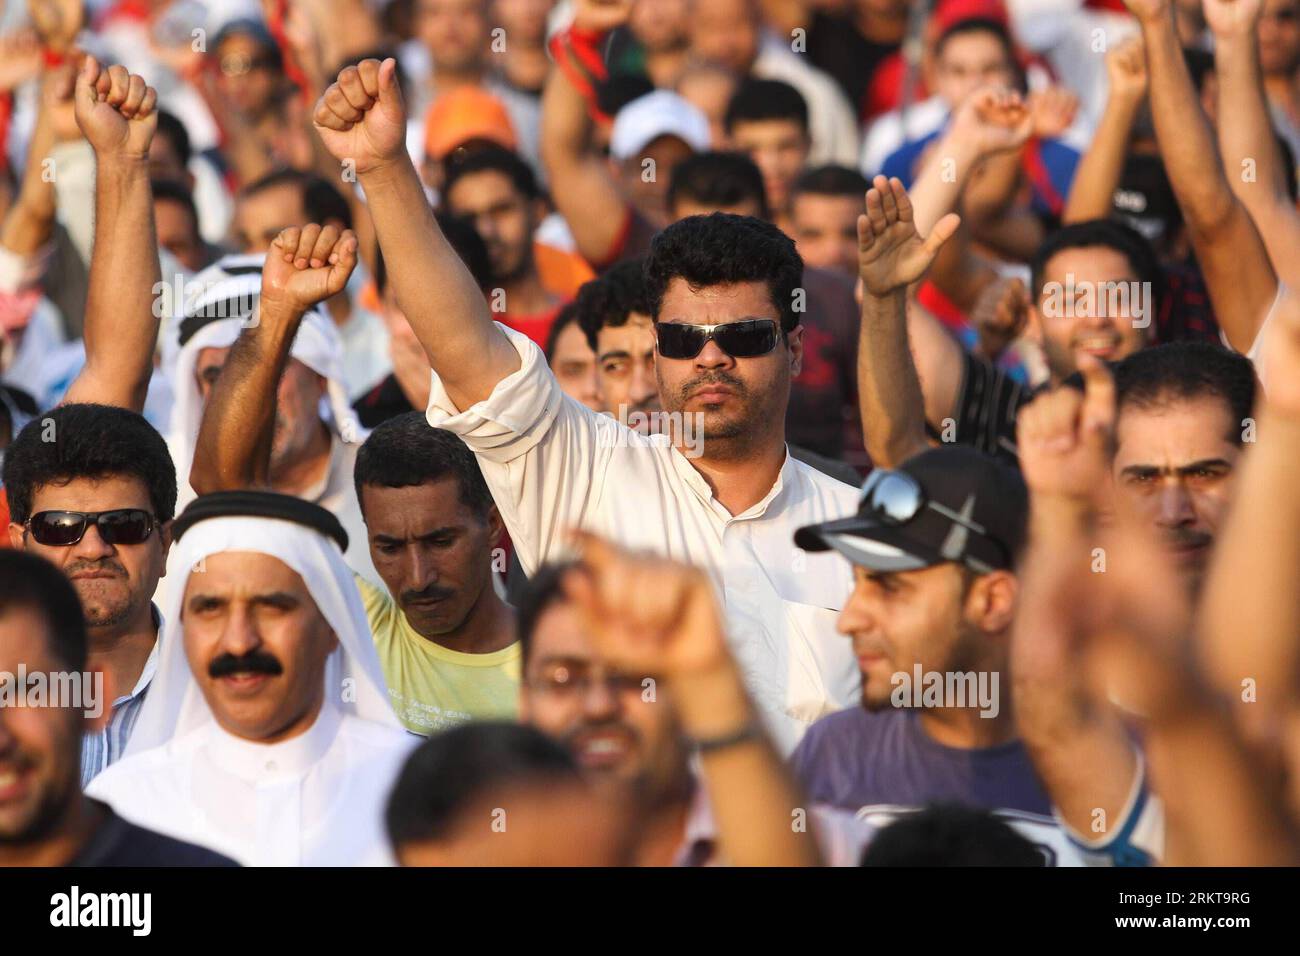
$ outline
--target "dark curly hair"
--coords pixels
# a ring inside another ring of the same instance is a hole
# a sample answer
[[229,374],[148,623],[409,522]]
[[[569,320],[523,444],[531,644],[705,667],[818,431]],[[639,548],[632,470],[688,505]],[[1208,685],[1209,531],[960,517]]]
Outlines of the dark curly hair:
[[36,490],[49,484],[66,484],[77,479],[100,479],[108,477],[137,478],[147,489],[155,519],[161,523],[173,519],[177,496],[177,482],[174,464],[163,437],[139,414],[119,407],[76,402],[58,407],[28,422],[5,453],[3,479],[13,522],[24,523],[29,519]]
[[597,336],[600,328],[623,326],[633,312],[648,316],[653,314],[644,275],[644,261],[638,258],[619,263],[597,278],[587,282],[579,290],[574,304],[578,321],[592,350],[597,351]]
[[802,283],[803,263],[792,240],[773,224],[756,218],[722,213],[713,213],[706,216],[691,216],[669,225],[653,239],[644,272],[653,318],[657,320],[666,290],[673,279],[683,278],[693,290],[721,285],[759,281],[767,283],[771,302],[779,312],[782,331],[789,332],[800,323],[795,308],[795,296]]
[[475,456],[457,436],[448,431],[430,426],[423,411],[413,410],[388,419],[375,428],[358,450],[354,470],[354,485],[359,504],[363,501],[361,492],[364,485],[393,488],[411,487],[452,475],[457,479],[460,501],[477,516],[485,520],[493,501]]

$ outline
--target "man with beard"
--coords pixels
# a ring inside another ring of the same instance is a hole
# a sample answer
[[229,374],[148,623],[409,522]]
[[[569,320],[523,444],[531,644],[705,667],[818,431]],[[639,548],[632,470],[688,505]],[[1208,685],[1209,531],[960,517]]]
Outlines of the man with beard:
[[486,292],[493,312],[505,325],[527,335],[540,346],[544,346],[559,309],[569,297],[568,290],[548,280],[539,265],[538,255],[559,256],[558,251],[534,243],[534,234],[547,213],[546,205],[529,166],[513,152],[497,147],[485,147],[448,166],[444,191],[446,210],[472,222],[487,247],[493,272]]
[[6,452],[3,478],[10,506],[9,538],[13,546],[47,559],[70,579],[80,599],[87,629],[89,668],[103,671],[113,700],[112,716],[86,736],[82,762],[83,784],[122,756],[157,666],[157,639],[162,623],[152,598],[165,571],[177,493],[174,469],[163,438],[137,413],[106,405],[70,404],[55,409],[29,423]]
[[676,423],[672,435],[641,436],[564,396],[540,351],[528,338],[495,322],[474,281],[446,243],[423,200],[418,174],[403,148],[405,114],[392,62],[365,61],[343,71],[318,104],[314,119],[328,151],[356,161],[397,297],[435,372],[428,421],[455,433],[474,451],[527,574],[565,551],[564,528],[576,526],[604,532],[625,543],[697,562],[709,569],[725,603],[740,666],[782,749],[791,749],[810,722],[848,702],[857,687],[851,657],[832,632],[834,609],[848,589],[847,571],[826,558],[807,558],[789,547],[793,527],[849,509],[855,490],[789,458],[783,427],[791,380],[801,368],[802,339],[795,305],[803,268],[791,241],[770,224],[739,216],[690,217],[663,230],[653,244],[645,272],[656,325],[657,374],[661,399]]
[[844,814],[804,803],[765,733],[729,650],[719,607],[705,572],[650,555],[630,553],[594,536],[581,534],[582,556],[576,563],[550,565],[537,574],[519,608],[519,623],[525,675],[520,698],[521,719],[564,745],[587,780],[628,811],[639,837],[633,856],[638,865],[810,865],[822,858],[831,865],[853,865],[873,830]]
[[342,554],[348,537],[335,517],[317,505],[269,492],[225,492],[196,499],[176,521],[176,566],[185,575],[169,598],[155,686],[141,714],[126,758],[97,778],[88,792],[131,821],[150,824],[168,835],[209,846],[246,865],[380,865],[391,863],[382,828],[384,798],[411,746],[392,712],[361,602]]
[[[0,866],[130,866],[227,865],[232,862],[197,846],[183,843],[126,822],[105,805],[83,795],[78,773],[82,738],[92,736],[109,711],[101,710],[98,717],[66,700],[47,706],[0,706]],[[0,552],[0,674],[47,675],[52,687],[54,675],[90,676],[88,642],[75,591],[59,571],[39,557],[13,552]],[[18,685],[9,689],[23,694],[26,689]]]

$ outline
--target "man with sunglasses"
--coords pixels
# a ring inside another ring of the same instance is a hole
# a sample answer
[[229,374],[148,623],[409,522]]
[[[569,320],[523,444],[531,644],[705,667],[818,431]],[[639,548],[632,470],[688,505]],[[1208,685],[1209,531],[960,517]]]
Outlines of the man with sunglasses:
[[13,546],[45,558],[65,572],[80,597],[89,637],[87,670],[102,670],[114,704],[107,724],[86,736],[82,756],[83,784],[122,756],[153,676],[161,618],[151,601],[165,570],[177,492],[174,468],[164,440],[138,413],[106,405],[69,403],[36,418],[22,430],[4,458],[4,483],[10,506],[9,538]]
[[1040,847],[1050,861],[1076,863],[1078,858],[1052,817],[1052,805],[1018,736],[1010,698],[1009,643],[1018,590],[1015,562],[1026,537],[1027,491],[1017,471],[967,446],[947,445],[921,452],[895,470],[877,469],[864,484],[856,515],[799,529],[794,541],[808,552],[835,551],[851,563],[856,583],[839,619],[839,629],[850,641],[862,674],[862,704],[825,717],[811,728],[791,760],[810,799],[856,811],[860,817],[882,824],[905,810],[939,802],[964,804],[993,810]]
[[802,264],[791,241],[772,225],[752,218],[719,214],[691,217],[669,226],[655,239],[646,267],[656,338],[656,370],[663,406],[673,425],[668,435],[642,436],[566,397],[533,342],[495,322],[477,286],[445,240],[423,198],[421,181],[404,148],[405,113],[392,62],[367,61],[344,70],[317,105],[314,120],[330,153],[354,161],[389,269],[389,281],[435,372],[428,413],[430,423],[455,433],[474,451],[527,574],[566,551],[565,529],[576,526],[707,568],[723,601],[739,665],[780,746],[787,753],[814,720],[848,703],[857,692],[857,676],[848,647],[833,632],[835,611],[850,587],[847,569],[828,557],[809,557],[790,546],[794,529],[850,510],[855,490],[790,458],[785,443],[785,412],[802,357],[800,315]]

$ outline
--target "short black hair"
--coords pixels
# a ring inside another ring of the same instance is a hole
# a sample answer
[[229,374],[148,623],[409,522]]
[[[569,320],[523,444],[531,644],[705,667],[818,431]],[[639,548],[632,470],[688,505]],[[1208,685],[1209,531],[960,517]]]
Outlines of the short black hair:
[[471,151],[446,164],[445,180],[442,191],[444,198],[449,196],[456,182],[464,176],[489,171],[497,172],[507,177],[525,200],[537,199],[542,195],[532,168],[514,151],[498,145],[492,145]]
[[644,260],[639,258],[620,262],[597,278],[584,283],[579,290],[574,303],[578,321],[593,352],[597,350],[598,333],[601,328],[624,326],[633,311],[650,317],[652,305],[650,301],[644,275]]
[[521,652],[521,666],[526,668],[531,655],[531,648],[536,629],[543,614],[551,607],[566,600],[562,585],[563,579],[569,570],[577,565],[573,560],[544,564],[525,584],[516,607],[516,630]]
[[795,310],[795,296],[802,283],[803,263],[792,240],[773,224],[757,218],[717,212],[707,215],[690,216],[670,225],[655,236],[645,263],[645,275],[653,319],[657,320],[664,296],[671,281],[678,278],[683,279],[695,290],[726,284],[761,281],[767,284],[771,301],[780,314],[780,327],[788,333],[800,323]]
[[72,584],[58,568],[41,557],[21,551],[5,549],[0,551],[0,616],[19,609],[28,609],[39,615],[45,622],[50,649],[56,659],[70,671],[82,671],[87,659],[87,633],[79,597]]
[[731,97],[724,115],[724,128],[730,135],[738,122],[752,122],[772,120],[787,120],[796,122],[807,136],[809,128],[809,116],[807,102],[795,87],[783,81],[770,79],[748,79],[742,83]]
[[1257,381],[1252,361],[1241,355],[1209,342],[1182,341],[1153,346],[1136,352],[1114,365],[1117,407],[1121,409],[1126,405],[1149,407],[1173,399],[1192,399],[1204,396],[1217,397],[1227,404],[1233,417],[1227,438],[1237,445],[1242,445],[1244,421],[1251,416],[1257,392]]
[[493,501],[474,454],[455,434],[429,425],[423,411],[412,410],[384,421],[373,430],[358,450],[354,470],[354,484],[358,502],[362,502],[363,485],[393,488],[411,487],[451,476],[457,480],[461,502],[481,519],[485,520]]
[[319,176],[290,168],[280,168],[272,171],[245,185],[240,191],[240,197],[250,197],[269,189],[285,185],[297,187],[300,191],[301,199],[307,223],[323,224],[330,220],[337,220],[346,228],[352,228],[353,222],[351,210],[345,198],[329,181]]
[[1000,42],[1009,65],[1014,72],[1017,68],[1017,64],[1013,42],[1006,26],[998,20],[985,17],[970,17],[956,21],[943,30],[934,41],[933,56],[937,59],[941,54],[948,41],[958,36],[984,32],[991,34]]
[[883,828],[868,845],[861,860],[861,866],[910,867],[957,866],[1047,866],[1047,856],[1005,821],[986,809],[956,804],[938,804],[904,814]]
[[805,194],[851,197],[862,201],[865,212],[865,195],[871,186],[868,180],[857,170],[833,164],[826,164],[806,170],[795,181],[791,189],[791,202]]
[[1069,224],[1049,234],[1036,252],[1031,262],[1032,299],[1037,302],[1042,293],[1044,274],[1047,262],[1059,252],[1072,248],[1105,247],[1116,251],[1124,256],[1140,282],[1150,284],[1152,305],[1155,314],[1159,314],[1165,292],[1164,274],[1154,248],[1144,237],[1129,225],[1113,219],[1094,219]]
[[[490,285],[492,273],[490,255],[482,238],[471,222],[464,217],[456,216],[445,210],[435,212],[436,222],[449,244],[465,265],[478,287],[482,290]],[[381,248],[376,244],[373,277],[377,291],[381,296],[385,293],[388,282],[386,263]]]
[[189,216],[194,227],[193,234],[201,239],[198,212],[191,192],[184,184],[171,180],[153,179],[150,183],[153,201],[168,201],[176,203],[182,206]]
[[732,209],[746,202],[754,202],[758,208],[760,217],[766,219],[770,215],[761,171],[748,155],[738,152],[711,151],[692,155],[681,162],[672,171],[666,198],[669,210],[674,209],[681,199],[688,199],[698,205],[712,209]]
[[447,838],[474,802],[519,784],[547,784],[581,779],[573,758],[563,745],[531,726],[497,721],[472,721],[429,737],[409,755],[389,796],[385,816],[387,833],[393,848]]
[[78,403],[61,405],[28,422],[5,453],[3,479],[13,521],[22,525],[29,519],[36,490],[49,484],[65,484],[75,479],[136,478],[146,487],[154,516],[159,524],[172,520],[178,495],[175,467],[164,439],[141,415],[122,408],[100,404]]
[[164,110],[156,110],[158,120],[156,134],[169,142],[183,166],[187,167],[192,158],[192,148],[190,138],[187,130],[183,123],[173,114]]

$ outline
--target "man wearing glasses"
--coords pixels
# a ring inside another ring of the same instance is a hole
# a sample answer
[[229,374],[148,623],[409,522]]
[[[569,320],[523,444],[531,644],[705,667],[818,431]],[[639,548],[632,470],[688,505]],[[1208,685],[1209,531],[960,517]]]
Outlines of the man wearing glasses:
[[802,264],[790,239],[760,219],[720,214],[687,218],[665,229],[654,242],[646,267],[656,333],[656,375],[670,434],[644,437],[564,396],[538,347],[495,321],[474,280],[447,244],[424,200],[421,181],[404,148],[405,112],[392,61],[371,61],[345,69],[316,106],[315,125],[332,155],[354,159],[389,269],[389,281],[435,373],[428,412],[429,423],[455,433],[474,451],[527,574],[565,554],[569,527],[588,529],[630,546],[704,566],[724,603],[739,666],[782,751],[788,753],[813,721],[848,704],[857,693],[857,675],[849,648],[834,632],[835,613],[850,587],[849,570],[830,556],[806,556],[791,545],[793,530],[851,510],[856,490],[790,458],[785,441],[786,406],[802,360]]

